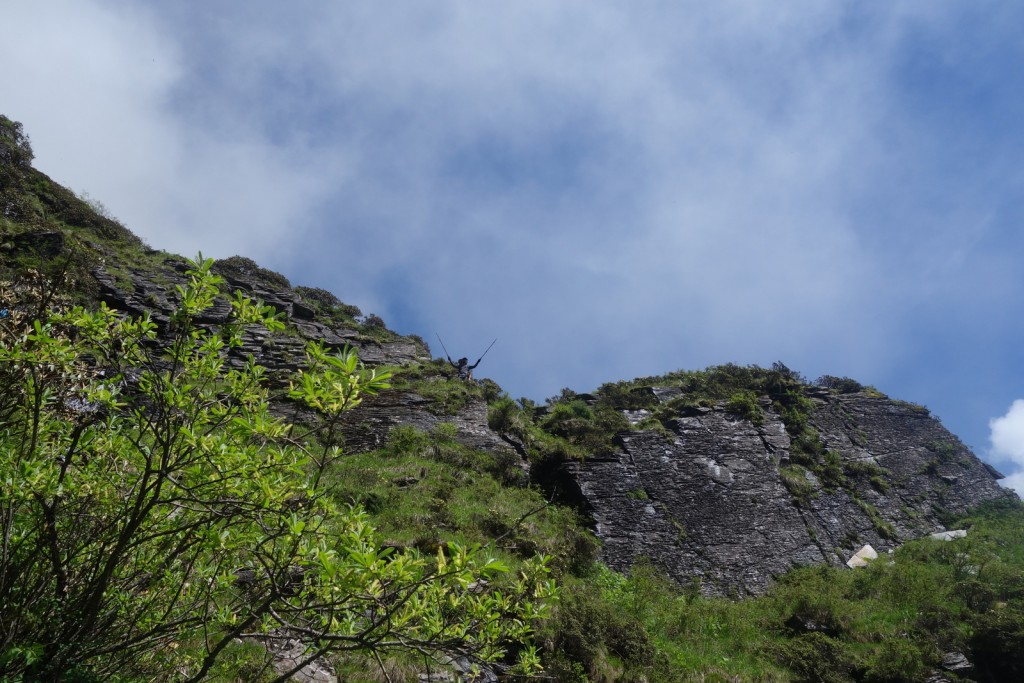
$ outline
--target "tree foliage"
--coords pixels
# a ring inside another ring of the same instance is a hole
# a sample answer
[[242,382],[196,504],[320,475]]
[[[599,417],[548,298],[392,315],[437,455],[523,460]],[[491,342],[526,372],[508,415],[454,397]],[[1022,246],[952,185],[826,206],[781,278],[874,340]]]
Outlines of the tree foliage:
[[[449,546],[432,555],[382,548],[362,509],[334,505],[320,474],[341,455],[332,437],[340,416],[366,396],[387,388],[388,375],[363,368],[352,350],[333,353],[315,344],[308,346],[307,365],[288,386],[288,398],[317,411],[319,422],[304,431],[271,414],[263,367],[236,353],[247,326],[283,327],[273,310],[236,293],[229,321],[215,328],[198,324],[198,317],[214,304],[221,280],[209,271],[213,261],[196,260],[187,285],[177,287],[178,306],[164,334],[149,317],[129,318],[103,307],[97,311],[49,305],[46,317],[35,316],[34,303],[49,296],[37,282],[5,289],[7,315],[0,320],[0,600],[0,679],[19,681],[53,681],[144,676],[196,681],[206,678],[230,644],[240,638],[265,643],[298,639],[307,645],[306,655],[290,670],[276,672],[282,682],[304,664],[335,652],[358,651],[377,657],[392,651],[413,652],[435,662],[460,657],[479,662],[500,660],[510,644],[526,640],[554,592],[543,557],[526,563],[516,576],[484,548]],[[532,649],[521,650],[524,668],[537,663]]]
[[25,133],[21,123],[0,115],[0,165],[8,165],[23,169],[27,168],[31,165],[34,155],[29,138]]
[[0,114],[0,219],[17,218],[28,212],[22,194],[26,174],[30,170],[34,154],[28,137],[24,132],[22,124]]

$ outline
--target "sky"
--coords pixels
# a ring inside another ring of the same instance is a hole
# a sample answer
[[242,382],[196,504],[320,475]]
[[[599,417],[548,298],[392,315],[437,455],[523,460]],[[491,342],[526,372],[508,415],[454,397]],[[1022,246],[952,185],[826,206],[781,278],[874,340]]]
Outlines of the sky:
[[853,377],[894,397],[927,405],[959,437],[1024,492],[1024,171],[1023,4],[986,1],[827,2],[580,0],[334,2],[75,0],[10,0],[0,30],[0,112],[23,123],[36,153],[35,166],[57,181],[100,201],[151,246],[186,255],[247,256],[300,284],[325,288],[403,332],[473,360],[497,337],[480,370],[512,395],[541,400],[565,387],[587,392],[606,382],[724,363],[769,365],[778,359],[812,379],[824,374]]

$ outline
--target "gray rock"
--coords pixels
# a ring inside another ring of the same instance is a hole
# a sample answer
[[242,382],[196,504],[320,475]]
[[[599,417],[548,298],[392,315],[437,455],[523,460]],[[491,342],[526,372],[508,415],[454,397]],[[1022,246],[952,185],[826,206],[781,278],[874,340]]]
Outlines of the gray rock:
[[942,668],[947,671],[958,674],[966,674],[973,670],[974,666],[962,652],[951,652],[943,653],[942,658]]
[[877,553],[871,545],[865,545],[846,562],[846,565],[851,568],[855,568],[867,566],[871,560],[877,559]]
[[[807,388],[806,397],[814,403],[809,422],[850,472],[870,472],[871,464],[885,469],[882,477],[850,475],[841,487],[830,488],[810,471],[804,475],[813,494],[796,500],[786,488],[779,468],[792,462],[790,440],[780,416],[762,399],[765,420],[759,427],[726,412],[722,406],[694,408],[669,424],[669,432],[631,431],[621,435],[619,452],[564,466],[604,545],[603,559],[612,567],[623,571],[645,556],[681,582],[698,582],[705,593],[738,595],[762,593],[776,577],[795,566],[821,563],[842,566],[848,556],[867,543],[884,553],[907,540],[945,531],[941,519],[989,500],[1016,497],[995,482],[1002,475],[980,461],[923,408],[863,393],[837,394],[821,388]],[[290,334],[246,333],[242,348],[233,350],[228,362],[239,366],[251,355],[268,368],[268,376],[279,385],[302,365],[304,341],[314,338],[331,347],[354,346],[364,363],[398,365],[429,359],[428,350],[414,338],[372,339],[359,330],[322,318],[281,277],[269,277],[257,268],[237,268],[228,273],[232,285],[268,303],[290,320]],[[472,448],[519,457],[523,446],[488,429],[485,402],[473,400],[453,416],[431,414],[429,401],[411,392],[391,391],[367,399],[344,418],[344,446],[349,452],[379,449],[397,424],[429,430],[442,421],[455,423],[459,441]],[[113,307],[133,315],[149,312],[165,331],[175,302],[174,285],[185,283],[183,260],[170,256],[150,270],[93,269],[100,298]],[[203,320],[212,326],[221,323],[229,311],[227,299],[219,299]],[[680,389],[650,389],[650,400],[664,403],[681,396]],[[298,421],[309,417],[292,404],[278,403],[274,412]],[[636,427],[650,412],[641,409],[626,416]],[[579,399],[593,403],[596,397],[580,393]]]
[[[279,675],[283,675],[292,670],[308,657],[306,645],[302,641],[283,632],[273,632],[264,637],[255,638],[251,639],[265,647],[272,657],[272,665]],[[289,680],[299,683],[337,683],[338,679],[332,668],[324,661],[320,659],[315,659],[300,668],[292,674]]]
[[[621,433],[619,453],[566,465],[586,503],[596,533],[603,542],[602,559],[616,570],[625,571],[641,558],[648,558],[681,583],[699,583],[703,593],[741,595],[762,593],[775,577],[796,566],[823,563],[840,566],[865,543],[884,553],[906,541],[942,530],[941,515],[964,512],[984,501],[1016,496],[999,486],[990,470],[936,420],[919,407],[865,394],[834,394],[820,391],[812,395],[815,406],[809,419],[828,448],[838,453],[850,473],[844,486],[830,489],[808,472],[806,476],[815,493],[808,501],[796,501],[784,485],[778,468],[790,462],[790,441],[780,417],[767,405],[761,427],[726,413],[722,406],[672,421],[670,440],[653,430]],[[866,462],[884,468],[882,488],[864,474]],[[670,391],[657,390],[661,401],[679,395]]]

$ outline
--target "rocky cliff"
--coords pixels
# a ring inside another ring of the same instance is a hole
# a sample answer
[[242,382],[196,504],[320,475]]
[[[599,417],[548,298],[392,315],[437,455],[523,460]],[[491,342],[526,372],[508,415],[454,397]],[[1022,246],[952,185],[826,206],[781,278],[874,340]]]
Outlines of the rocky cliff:
[[[692,409],[689,414],[669,420],[668,430],[634,430],[618,435],[618,451],[569,465],[602,542],[604,560],[615,569],[625,570],[640,557],[649,558],[681,582],[699,582],[704,592],[739,595],[764,591],[773,578],[795,566],[818,563],[843,564],[866,543],[883,552],[905,541],[946,529],[942,521],[984,501],[1013,496],[995,482],[1001,475],[979,460],[922,407],[860,392],[844,394],[808,387],[804,391],[812,404],[808,424],[818,432],[824,455],[818,461],[801,454],[802,465],[794,463],[791,438],[781,417],[764,398],[760,425],[726,411],[723,404]],[[630,414],[634,423],[643,418],[645,410]]]

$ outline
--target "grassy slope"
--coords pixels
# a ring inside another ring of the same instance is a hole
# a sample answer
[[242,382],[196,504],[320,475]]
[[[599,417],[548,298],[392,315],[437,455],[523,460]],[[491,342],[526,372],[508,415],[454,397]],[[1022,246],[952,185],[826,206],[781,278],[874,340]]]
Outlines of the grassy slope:
[[1024,664],[1024,505],[1013,503],[981,510],[957,524],[970,530],[968,538],[947,542],[924,539],[907,544],[891,556],[880,558],[865,569],[853,571],[824,567],[807,568],[789,573],[767,596],[736,602],[684,593],[647,567],[636,567],[628,579],[598,567],[587,577],[567,581],[560,614],[548,631],[553,647],[551,662],[563,680],[735,681],[918,681],[941,666],[943,653],[966,652],[977,666],[971,680],[988,681],[1019,680]]

